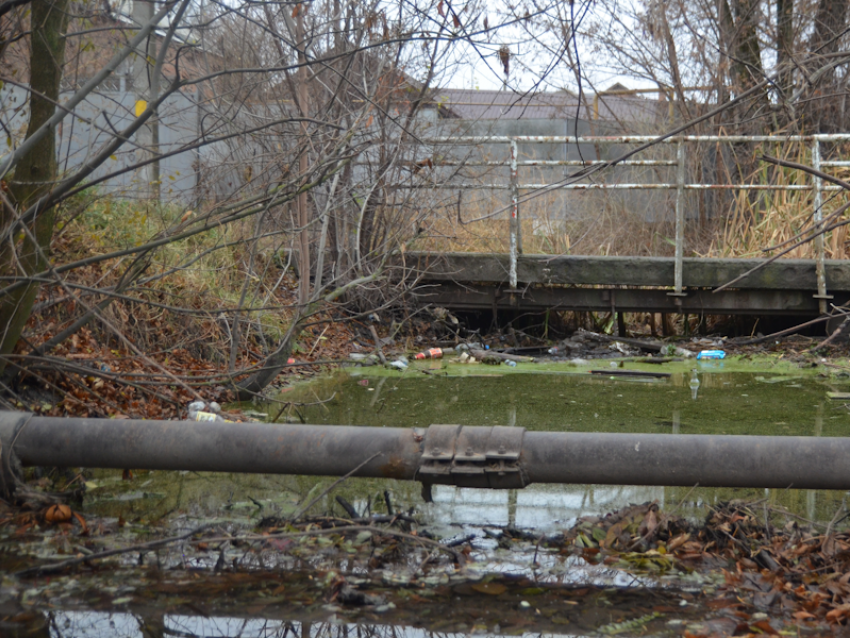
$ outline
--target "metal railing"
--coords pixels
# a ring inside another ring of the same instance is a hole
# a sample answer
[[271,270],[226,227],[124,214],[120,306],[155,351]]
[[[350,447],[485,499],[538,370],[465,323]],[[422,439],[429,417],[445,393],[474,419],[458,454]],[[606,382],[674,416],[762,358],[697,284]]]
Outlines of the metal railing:
[[[849,167],[850,161],[827,161],[821,159],[821,143],[850,142],[850,134],[824,134],[819,135],[764,136],[724,136],[702,135],[672,137],[659,141],[658,145],[676,145],[676,159],[629,159],[618,162],[614,166],[659,166],[676,167],[676,182],[636,183],[571,183],[568,175],[560,183],[519,183],[518,172],[519,167],[585,167],[610,164],[609,160],[520,160],[518,144],[547,144],[607,146],[629,144],[643,144],[656,141],[656,136],[593,136],[581,137],[559,136],[469,136],[425,138],[423,142],[434,146],[447,145],[469,146],[486,144],[493,145],[504,144],[509,146],[508,160],[499,161],[481,160],[476,161],[440,160],[437,166],[509,167],[510,183],[434,183],[431,188],[458,190],[507,190],[511,191],[510,214],[510,255],[509,286],[515,290],[517,286],[517,260],[522,251],[520,223],[520,192],[526,190],[675,190],[675,261],[673,290],[667,294],[676,297],[686,296],[682,283],[685,218],[685,191],[751,190],[756,191],[813,191],[813,220],[815,229],[822,230],[824,192],[843,190],[840,186],[823,182],[822,178],[806,174],[809,184],[713,184],[686,182],[686,144],[703,142],[726,143],[810,143],[812,168]],[[824,237],[822,232],[815,237],[817,284],[820,313],[826,314],[827,301],[833,297],[827,294],[825,271],[825,252]],[[403,184],[402,188],[421,188],[421,185]]]

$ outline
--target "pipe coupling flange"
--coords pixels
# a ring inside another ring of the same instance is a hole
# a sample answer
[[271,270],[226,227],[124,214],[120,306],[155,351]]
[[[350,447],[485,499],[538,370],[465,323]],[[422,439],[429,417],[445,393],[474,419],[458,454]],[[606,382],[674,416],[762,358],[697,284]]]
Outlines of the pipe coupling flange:
[[524,487],[529,483],[521,465],[522,444],[525,429],[518,427],[494,426],[490,427],[450,425],[431,425],[426,431],[423,450],[417,472],[417,479],[425,483],[436,483],[468,487],[502,489],[518,489]]

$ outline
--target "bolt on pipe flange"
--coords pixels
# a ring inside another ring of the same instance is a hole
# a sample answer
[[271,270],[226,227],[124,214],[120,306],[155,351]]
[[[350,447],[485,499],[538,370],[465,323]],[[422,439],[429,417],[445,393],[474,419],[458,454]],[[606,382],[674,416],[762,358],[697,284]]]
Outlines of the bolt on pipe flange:
[[521,489],[528,484],[527,474],[522,467],[520,460],[525,429],[518,427],[494,426],[490,427],[450,425],[431,425],[426,431],[423,451],[416,477],[423,483],[423,493],[428,501],[430,484],[445,484],[466,487],[500,489]]

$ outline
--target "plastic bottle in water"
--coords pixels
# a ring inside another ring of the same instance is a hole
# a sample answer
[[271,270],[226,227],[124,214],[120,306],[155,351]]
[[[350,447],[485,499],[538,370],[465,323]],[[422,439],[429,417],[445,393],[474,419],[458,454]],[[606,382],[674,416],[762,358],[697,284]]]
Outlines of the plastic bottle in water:
[[725,351],[721,350],[703,350],[698,353],[697,358],[698,360],[713,359],[724,359],[726,355]]
[[701,384],[698,376],[698,372],[696,369],[692,369],[691,373],[691,377],[689,381],[689,385],[691,392],[692,399],[696,400],[697,398],[699,389]]

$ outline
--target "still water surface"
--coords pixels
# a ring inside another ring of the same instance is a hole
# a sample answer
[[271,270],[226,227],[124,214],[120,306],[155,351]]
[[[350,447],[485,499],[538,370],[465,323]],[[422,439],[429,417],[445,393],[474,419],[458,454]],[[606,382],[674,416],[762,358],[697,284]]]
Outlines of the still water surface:
[[[61,596],[32,610],[46,623],[40,632],[33,621],[30,634],[58,637],[221,636],[316,638],[413,638],[524,635],[570,636],[611,635],[621,620],[641,621],[632,634],[679,635],[690,613],[687,604],[675,613],[679,600],[664,602],[665,585],[615,570],[586,570],[577,562],[538,552],[532,545],[520,551],[502,551],[485,531],[511,526],[547,533],[569,527],[579,516],[605,513],[630,503],[657,500],[662,509],[697,518],[704,516],[705,506],[735,498],[760,501],[765,509],[784,508],[809,519],[830,520],[844,503],[845,493],[792,490],[719,489],[576,485],[533,485],[523,490],[493,491],[434,486],[434,503],[424,504],[414,483],[350,479],[335,490],[363,510],[379,511],[384,490],[391,493],[396,509],[411,509],[436,536],[472,535],[476,569],[565,586],[596,586],[580,602],[553,600],[564,593],[534,594],[553,597],[551,610],[539,599],[527,613],[519,600],[528,593],[464,602],[461,584],[443,607],[422,604],[420,619],[414,610],[382,617],[366,611],[355,620],[332,605],[290,606],[296,583],[277,598],[258,589],[234,590],[195,614],[180,595],[139,606],[143,588],[133,578],[107,586],[93,576],[68,579],[68,587],[100,587],[101,603],[91,590],[73,597],[76,605],[63,604]],[[607,361],[582,367],[522,364],[518,368],[455,366],[434,362],[402,372],[358,368],[300,385],[280,397],[288,404],[263,407],[271,416],[308,423],[421,428],[436,423],[521,426],[529,430],[690,434],[845,436],[850,432],[850,408],[827,394],[850,390],[848,379],[761,364],[757,369],[741,362],[699,369],[696,384],[688,363],[675,367],[639,366],[645,372],[671,372],[667,378],[634,378],[589,373],[590,368],[606,372]],[[86,506],[85,515],[136,521],[163,520],[185,529],[203,521],[255,524],[262,515],[291,513],[300,499],[331,480],[302,477],[234,476],[160,472],[144,474],[130,487],[107,472],[94,478],[100,485]],[[186,591],[206,580],[212,564],[187,563]],[[502,622],[482,621],[485,608],[500,609]],[[336,507],[330,495],[317,508],[326,511]],[[267,588],[271,593],[285,588],[272,582]],[[47,587],[65,587],[59,578]]]
[[[520,426],[532,431],[615,432],[670,434],[696,434],[842,436],[850,434],[849,402],[831,399],[827,393],[844,392],[849,386],[847,378],[818,375],[784,367],[751,366],[745,362],[716,363],[669,366],[625,364],[626,368],[608,368],[608,360],[578,368],[550,365],[521,364],[518,368],[475,366],[423,367],[387,376],[385,372],[366,368],[320,380],[283,395],[284,400],[302,404],[285,410],[283,415],[310,423],[422,428],[435,423]],[[433,521],[506,525],[544,529],[568,525],[580,515],[604,513],[625,504],[657,500],[663,508],[674,506],[694,511],[703,504],[735,499],[765,500],[811,518],[830,520],[844,497],[843,493],[794,490],[714,489],[572,485],[533,485],[523,490],[502,492],[436,486],[434,493],[435,504],[421,507]],[[630,367],[642,372],[669,373],[666,378],[615,376],[604,372],[627,372]],[[280,410],[270,406],[272,416]]]

